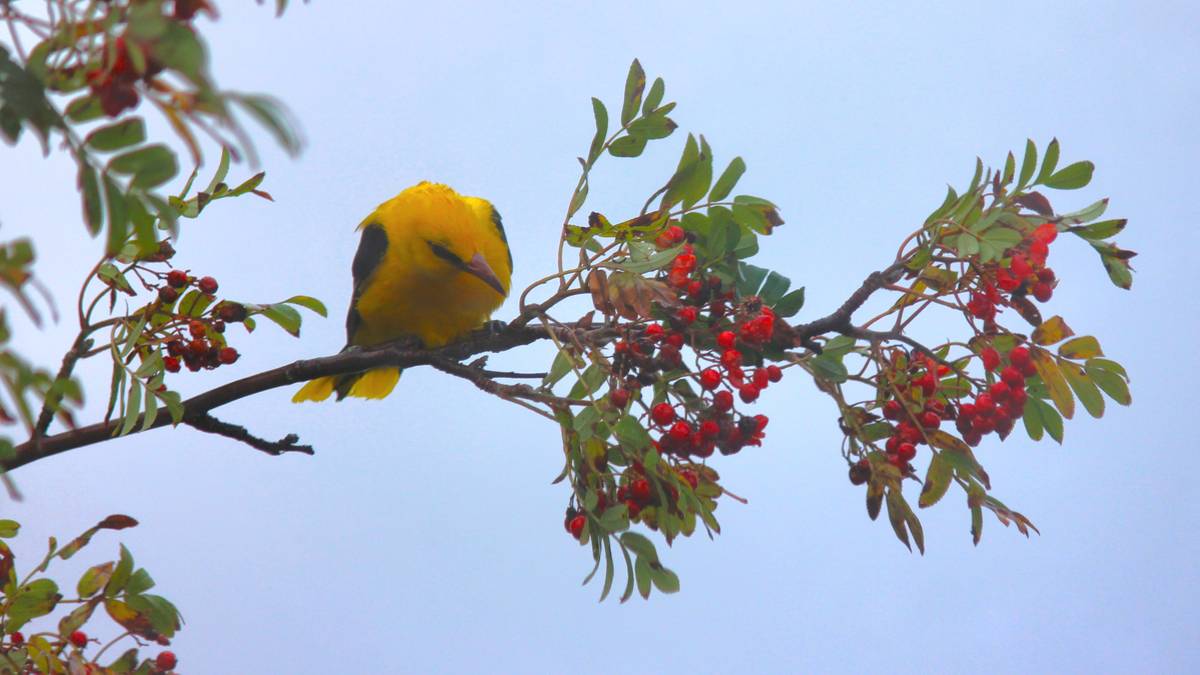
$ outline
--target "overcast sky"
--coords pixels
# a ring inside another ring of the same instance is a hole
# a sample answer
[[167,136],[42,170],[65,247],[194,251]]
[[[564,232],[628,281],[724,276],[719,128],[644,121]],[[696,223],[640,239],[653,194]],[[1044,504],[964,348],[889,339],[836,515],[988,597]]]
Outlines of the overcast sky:
[[[234,366],[174,380],[184,393],[341,347],[356,223],[377,204],[411,183],[429,178],[493,200],[506,219],[520,288],[549,271],[561,215],[592,132],[590,95],[617,104],[631,58],[665,79],[681,130],[705,133],[721,165],[739,153],[750,166],[740,188],[778,202],[787,221],[758,259],[809,289],[803,319],[830,312],[942,200],[947,182],[963,187],[978,155],[994,166],[1031,136],[1042,146],[1057,135],[1066,161],[1095,160],[1095,181],[1083,191],[1051,195],[1062,212],[1111,196],[1110,214],[1131,219],[1119,243],[1140,252],[1133,292],[1113,288],[1089,247],[1072,236],[1055,245],[1050,261],[1062,281],[1046,314],[1062,313],[1078,334],[1091,334],[1132,373],[1134,406],[1068,422],[1065,445],[990,437],[979,450],[998,497],[1034,520],[1043,535],[1029,540],[987,516],[981,545],[973,547],[961,493],[923,513],[928,553],[909,555],[884,521],[867,520],[861,489],[848,485],[833,405],[796,375],[767,391],[759,409],[773,418],[765,447],[715,461],[729,488],[750,501],[720,505],[724,535],[681,541],[662,555],[683,580],[679,595],[597,605],[599,586],[579,587],[592,561],[561,528],[567,490],[550,483],[562,465],[557,428],[457,381],[415,368],[385,402],[292,406],[281,389],[218,411],[272,439],[296,431],[319,454],[276,458],[185,428],[154,432],[68,453],[14,473],[28,498],[3,510],[26,525],[18,549],[28,567],[50,533],[68,537],[111,512],[134,515],[142,527],[98,538],[72,572],[127,545],[188,620],[174,646],[184,673],[474,672],[1193,672],[1200,669],[1195,481],[1200,469],[1194,436],[1197,218],[1195,196],[1200,12],[1193,3],[1008,3],[842,7],[843,3],[604,3],[588,10],[557,2],[500,8],[484,3],[318,2],[294,6],[281,20],[254,3],[225,1],[216,23],[201,20],[219,81],[228,88],[274,93],[292,107],[309,145],[297,161],[263,145],[271,202],[244,199],[216,204],[182,232],[177,264],[217,278],[230,297],[271,302],[302,291],[328,301],[330,320],[309,319],[299,342],[264,324],[252,337],[231,331],[244,358]],[[36,237],[39,274],[65,308],[102,246],[83,235],[70,161],[46,159],[30,141],[0,151],[0,235]],[[674,167],[684,136],[679,133],[638,160],[605,159],[594,174],[589,207],[618,217],[635,209]],[[21,323],[15,347],[54,368],[74,333],[68,321],[39,333]],[[108,370],[97,363],[84,370],[89,421],[102,414]],[[530,370],[549,363],[545,348],[494,361]],[[926,324],[933,341],[959,329]]]

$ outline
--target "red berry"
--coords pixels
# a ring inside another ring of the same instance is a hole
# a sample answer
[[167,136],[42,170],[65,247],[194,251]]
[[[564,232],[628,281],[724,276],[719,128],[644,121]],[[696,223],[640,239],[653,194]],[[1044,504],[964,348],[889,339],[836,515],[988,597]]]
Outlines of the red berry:
[[216,293],[218,287],[218,283],[212,276],[205,276],[198,281],[198,288],[204,293],[210,295]]
[[70,634],[69,640],[76,648],[84,648],[88,642],[88,637],[86,633],[79,630],[77,630]]
[[741,365],[742,355],[740,351],[735,349],[727,349],[722,353],[721,362],[726,368],[734,368]]
[[1021,372],[1024,376],[1026,378],[1032,377],[1037,374],[1037,369],[1035,365],[1032,361],[1028,361],[1023,364],[1020,368]]
[[892,399],[887,401],[882,408],[884,417],[889,420],[893,421],[897,421],[901,419],[903,408],[901,404],[896,400]]
[[673,287],[685,290],[690,283],[689,273],[685,270],[676,268],[671,270],[668,275],[668,281]]
[[685,238],[685,232],[679,225],[671,225],[665,232],[671,241],[676,244],[682,242]]
[[191,355],[195,358],[201,357],[207,354],[209,347],[207,341],[200,339],[194,339],[188,343],[188,349]]
[[642,504],[649,502],[651,495],[651,488],[649,483],[645,478],[640,478],[633,481],[631,485],[631,492],[633,499]]
[[729,411],[733,406],[734,403],[732,393],[728,391],[725,390],[714,393],[714,398],[713,407],[717,410],[723,412]]
[[1000,360],[1000,356],[998,351],[992,347],[987,347],[980,352],[981,359],[984,366],[987,371],[993,371],[999,366]]
[[989,393],[992,399],[998,402],[1007,400],[1011,393],[1011,388],[1006,382],[1001,381],[993,384],[989,389]]
[[684,469],[680,471],[681,478],[693,489],[697,488],[699,483],[699,478],[697,472],[691,469]]
[[692,429],[690,424],[685,421],[680,420],[673,424],[669,432],[670,437],[676,442],[681,443],[688,441],[692,434]]
[[1050,283],[1040,282],[1033,287],[1033,296],[1040,302],[1046,303],[1051,299],[1053,292],[1053,288]]
[[1014,427],[1014,418],[1006,417],[997,421],[996,426],[996,431],[1000,436],[1002,440],[1010,434]]
[[229,346],[220,349],[218,358],[221,363],[226,365],[231,364],[237,361],[240,355],[235,348]]
[[651,324],[645,327],[644,336],[654,341],[658,341],[663,337],[665,332],[663,326],[659,324]]
[[1010,292],[1014,290],[1020,286],[1021,280],[1014,275],[1007,269],[1001,268],[996,271],[996,279],[998,287],[1003,291]]
[[1035,229],[1032,235],[1036,242],[1039,241],[1048,244],[1052,243],[1056,238],[1058,233],[1057,226],[1053,223],[1047,222]]
[[1030,257],[1036,264],[1043,264],[1048,254],[1048,246],[1046,242],[1041,240],[1035,239],[1029,246]]
[[610,393],[610,401],[615,408],[624,409],[630,398],[630,393],[628,389],[622,388],[615,388]]
[[13,644],[19,646],[24,643],[24,635],[18,631],[14,632],[10,635],[10,639]]
[[700,429],[701,435],[707,438],[714,438],[718,436],[720,432],[720,425],[714,420],[706,420],[701,424]]
[[1028,396],[1027,392],[1022,386],[1017,388],[1011,388],[1010,393],[1010,398],[1009,400],[1010,406],[1023,406],[1027,400]]
[[571,519],[568,526],[571,534],[577,539],[580,539],[584,528],[586,524],[586,517],[582,514],[580,514]]
[[719,371],[714,368],[708,368],[700,373],[700,383],[702,388],[706,390],[711,390],[715,389],[720,385],[722,377]]
[[180,371],[181,366],[179,358],[174,356],[163,357],[164,367],[167,372],[176,373]]
[[181,270],[172,270],[166,275],[167,283],[174,288],[184,288],[188,283],[188,275]]
[[1001,373],[1001,380],[1008,385],[1010,389],[1016,389],[1024,386],[1024,377],[1018,368],[1012,366],[1008,366],[1003,369]]
[[894,454],[898,452],[899,445],[903,442],[899,435],[894,435],[889,437],[885,444],[885,449],[887,453]]
[[203,338],[207,332],[207,328],[206,324],[198,320],[192,320],[188,325],[189,331],[194,338]]
[[675,420],[676,415],[673,406],[665,401],[655,405],[651,410],[651,417],[654,422],[661,426],[665,426]]
[[686,324],[694,323],[698,317],[698,312],[695,307],[687,306],[680,309],[677,315],[679,320]]
[[1019,368],[1025,363],[1030,362],[1031,358],[1030,352],[1027,348],[1018,346],[1013,348],[1009,353],[1009,359],[1012,364],[1018,368]]
[[768,378],[771,382],[779,382],[782,378],[782,370],[778,365],[771,364],[766,367]]
[[1027,277],[1032,271],[1024,255],[1018,253],[1013,256],[1010,264],[1010,268],[1015,275],[1020,279]]
[[899,458],[905,462],[910,461],[916,456],[916,447],[911,443],[900,443],[896,453]]
[[666,336],[666,343],[671,346],[679,349],[683,347],[685,339],[682,333],[673,331]]
[[[174,653],[170,651],[164,651],[157,655],[155,662],[156,667],[161,670],[172,670],[177,664],[177,659]],[[572,521],[572,529],[574,534],[574,521]],[[583,516],[577,516],[578,519]],[[575,535],[578,539],[579,535]],[[582,525],[579,529],[582,530]]]
[[174,302],[178,297],[178,292],[176,289],[169,286],[166,286],[159,288],[158,293],[159,299],[163,302],[168,304]]
[[764,368],[755,369],[752,379],[754,385],[761,390],[767,387],[770,381],[769,375]]
[[736,337],[735,333],[727,330],[718,334],[716,341],[718,346],[727,350],[731,349],[735,346]]
[[760,391],[758,387],[751,383],[747,383],[739,389],[739,396],[744,402],[748,403],[752,402],[758,398]]
[[978,414],[978,410],[974,404],[969,403],[965,403],[960,406],[959,413],[959,418],[968,420],[974,417]]
[[921,425],[927,429],[936,429],[940,426],[941,420],[940,416],[936,412],[928,411],[921,416]]
[[687,287],[687,294],[694,296],[700,294],[704,287],[704,284],[698,280],[692,280]]
[[641,507],[638,503],[631,499],[624,501],[627,508],[629,515],[630,519],[634,519],[640,514]]
[[754,419],[757,425],[757,431],[761,432],[765,429],[769,422],[769,419],[766,415],[760,414],[754,416],[753,420]]
[[1038,270],[1037,277],[1040,282],[1051,283],[1055,280],[1055,272],[1049,267]]
[[963,439],[969,446],[973,447],[978,446],[982,439],[982,434],[975,431],[970,431],[963,434]]

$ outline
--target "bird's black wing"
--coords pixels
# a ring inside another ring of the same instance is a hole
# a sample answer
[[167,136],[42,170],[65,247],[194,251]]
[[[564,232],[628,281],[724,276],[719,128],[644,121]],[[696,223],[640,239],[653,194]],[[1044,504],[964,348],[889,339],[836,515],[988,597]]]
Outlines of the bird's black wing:
[[366,286],[368,280],[383,260],[388,244],[387,235],[381,224],[372,223],[364,227],[360,242],[352,264],[353,291],[346,321],[347,344],[353,344],[353,337],[363,320],[355,307]]
[[502,219],[497,209],[493,205],[492,210],[492,220],[499,233],[501,239],[504,242],[508,258],[510,275],[513,269],[513,263],[511,249],[508,244],[505,230],[502,223]]

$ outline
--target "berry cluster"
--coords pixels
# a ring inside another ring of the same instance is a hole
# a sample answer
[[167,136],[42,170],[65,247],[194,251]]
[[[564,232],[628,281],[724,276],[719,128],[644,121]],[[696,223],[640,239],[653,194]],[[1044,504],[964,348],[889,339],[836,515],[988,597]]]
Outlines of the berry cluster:
[[989,322],[994,321],[998,306],[1010,304],[1011,300],[1004,297],[1005,292],[1010,294],[1010,298],[1020,298],[1031,293],[1036,300],[1043,303],[1050,300],[1057,282],[1054,271],[1045,265],[1050,245],[1058,235],[1055,223],[1044,223],[1027,235],[1021,243],[1006,252],[1007,263],[999,265],[982,282],[979,289],[973,292],[967,304],[968,311],[977,318]]
[[947,367],[928,358],[912,359],[905,373],[908,377],[909,395],[903,400],[896,398],[889,399],[882,406],[883,417],[894,424],[885,444],[885,449],[888,461],[905,473],[912,471],[910,463],[916,456],[918,446],[928,441],[929,434],[937,430],[943,421],[951,419],[954,411],[938,397],[941,376],[950,372]]
[[[246,307],[238,303],[223,301],[201,316],[194,317],[178,312],[170,315],[173,320],[164,325],[166,334],[161,341],[166,353],[163,359],[165,371],[178,373],[183,366],[194,373],[202,368],[211,369],[236,362],[240,355],[236,349],[227,345],[224,336],[226,324],[243,321],[247,315]],[[175,269],[162,276],[164,282],[157,290],[161,310],[169,311],[189,286],[194,286],[199,293],[211,299],[218,289],[219,283],[211,276],[196,278],[181,270]]]
[[[1026,380],[1037,373],[1028,348],[1017,346],[1008,353],[1008,365],[999,371],[999,379],[990,385],[987,390],[979,393],[972,402],[960,404],[955,425],[968,445],[977,446],[985,435],[994,431],[1003,439],[1012,431],[1015,421],[1023,415],[1027,399]],[[1001,355],[992,347],[987,347],[979,354],[990,377],[1001,365]]]
[[[162,71],[162,66],[147,53],[141,45],[128,43],[125,37],[121,35],[105,50],[107,58],[104,64],[87,73],[87,80],[104,113],[110,117],[115,117],[125,110],[136,107],[140,101],[136,86],[139,80],[149,80]],[[129,53],[130,48],[137,49],[141,56],[140,60],[144,65],[144,71],[138,71]]]

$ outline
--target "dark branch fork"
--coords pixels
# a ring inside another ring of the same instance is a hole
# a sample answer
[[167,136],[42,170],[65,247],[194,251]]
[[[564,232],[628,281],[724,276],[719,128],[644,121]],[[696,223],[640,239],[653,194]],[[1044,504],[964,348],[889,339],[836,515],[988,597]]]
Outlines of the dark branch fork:
[[[618,334],[612,327],[568,324],[547,325],[531,324],[529,316],[522,316],[500,331],[484,328],[451,345],[432,350],[417,348],[402,341],[367,349],[357,349],[319,358],[301,360],[216,387],[183,401],[183,423],[199,430],[235,439],[270,455],[293,453],[313,454],[312,447],[298,444],[298,436],[289,434],[279,441],[268,441],[252,435],[245,428],[213,418],[211,410],[252,395],[321,377],[390,366],[402,367],[429,366],[471,382],[485,392],[523,404],[530,402],[561,406],[590,404],[546,394],[528,385],[496,383],[496,378],[531,377],[530,373],[493,372],[483,368],[484,358],[466,365],[462,361],[481,354],[506,351],[553,337],[557,342],[584,343],[610,340]],[[872,273],[836,311],[824,317],[792,327],[798,345],[819,353],[820,347],[812,338],[831,332],[860,337],[907,340],[897,335],[868,333],[852,325],[851,316],[876,290],[896,281],[906,268],[899,262],[883,270]],[[16,447],[13,458],[0,463],[4,470],[11,470],[59,453],[109,440],[122,421],[110,420],[48,436],[36,434],[28,441]],[[160,415],[149,428],[171,425],[171,418]],[[537,306],[539,312],[558,298]],[[130,434],[142,431],[139,423]]]

